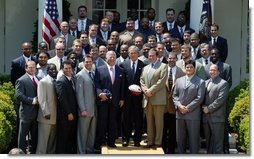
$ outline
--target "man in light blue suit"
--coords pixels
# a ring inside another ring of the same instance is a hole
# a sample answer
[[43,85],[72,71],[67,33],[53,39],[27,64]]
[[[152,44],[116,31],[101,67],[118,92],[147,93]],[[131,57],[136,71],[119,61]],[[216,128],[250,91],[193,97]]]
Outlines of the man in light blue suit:
[[219,75],[220,74],[218,66],[216,64],[212,64],[209,69],[209,73],[211,77],[210,79],[206,80],[206,90],[204,103],[202,107],[203,109],[203,124],[205,135],[207,147],[207,153],[210,154],[224,154],[223,147],[224,131],[226,115],[226,103],[229,90],[229,86],[228,82],[222,79]]
[[190,152],[192,154],[196,154],[199,152],[200,138],[200,123],[201,105],[203,101],[205,90],[205,82],[201,79],[195,74],[195,64],[196,64],[194,60],[190,60],[185,62],[186,76],[177,79],[175,87],[173,94],[173,100],[176,110],[177,110],[176,115],[176,121],[177,141],[178,153],[182,154],[186,153],[186,149],[187,141],[188,140]]
[[92,56],[90,55],[86,55],[83,59],[84,68],[75,76],[77,77],[76,84],[76,93],[78,105],[78,119],[77,140],[77,153],[81,154],[92,153],[93,153],[94,149],[95,134],[96,128],[96,94],[94,80],[94,73],[92,67],[93,63],[92,62]]

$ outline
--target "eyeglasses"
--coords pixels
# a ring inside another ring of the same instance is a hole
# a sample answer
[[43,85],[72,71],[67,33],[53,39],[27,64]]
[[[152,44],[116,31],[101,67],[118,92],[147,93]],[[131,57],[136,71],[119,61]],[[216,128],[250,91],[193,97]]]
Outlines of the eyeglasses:
[[66,50],[64,49],[55,49],[58,50]]

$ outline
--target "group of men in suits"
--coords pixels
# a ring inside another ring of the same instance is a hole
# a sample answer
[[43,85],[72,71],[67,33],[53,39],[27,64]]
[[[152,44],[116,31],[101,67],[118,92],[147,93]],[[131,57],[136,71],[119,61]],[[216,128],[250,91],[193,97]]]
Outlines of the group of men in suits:
[[[87,18],[87,10],[86,6],[79,6],[78,11],[78,20],[70,19],[69,24],[65,21],[60,24],[61,33],[51,39],[51,46],[55,56],[48,60],[47,75],[39,82],[40,78],[36,77],[33,68],[34,62],[28,62],[35,60],[31,53],[31,44],[27,42],[22,44],[22,56],[12,61],[11,78],[13,84],[17,89],[16,93],[17,101],[16,105],[20,115],[18,124],[21,128],[19,132],[19,146],[25,152],[25,142],[24,138],[30,130],[31,138],[31,153],[94,153],[94,147],[97,149],[106,144],[110,147],[116,147],[115,139],[121,134],[123,146],[128,146],[134,129],[134,146],[139,147],[143,131],[143,117],[145,111],[147,126],[147,143],[146,148],[163,147],[164,153],[175,153],[176,142],[179,153],[185,153],[187,144],[184,140],[189,139],[190,153],[198,153],[200,124],[204,121],[205,134],[209,153],[221,153],[221,142],[210,142],[221,138],[221,131],[217,131],[213,137],[213,126],[222,127],[224,123],[220,123],[223,117],[219,120],[214,121],[211,117],[219,111],[224,111],[225,100],[228,91],[225,87],[225,93],[217,94],[223,96],[223,102],[217,106],[218,110],[213,106],[215,98],[211,98],[210,93],[216,94],[222,86],[218,81],[227,81],[229,89],[232,83],[231,68],[228,64],[224,63],[227,57],[227,41],[218,35],[218,25],[211,25],[211,38],[206,40],[208,44],[199,45],[199,39],[195,33],[190,34],[190,44],[184,44],[184,31],[194,32],[187,24],[187,18],[184,12],[180,12],[175,20],[175,10],[171,8],[166,10],[167,22],[155,22],[155,12],[153,8],[148,9],[147,17],[143,18],[139,29],[135,30],[135,15],[124,22],[125,29],[118,32],[113,29],[115,25],[112,18],[113,12],[107,11],[99,26]],[[66,59],[66,54],[71,51],[77,54],[81,64],[74,67],[83,66],[77,71],[73,72],[73,62]],[[133,84],[140,85],[142,90],[141,95],[134,95],[127,88]],[[106,52],[105,59],[99,57],[99,50],[97,45],[106,45]],[[207,88],[209,84],[204,83],[208,79],[213,82],[214,87],[219,88],[212,91]],[[209,59],[210,63],[195,61],[198,56]],[[193,59],[192,51],[194,47],[198,48],[200,54]],[[146,44],[136,44],[134,39],[140,37]],[[178,52],[174,52],[175,41],[179,43]],[[38,121],[38,145],[35,128],[37,129],[36,120]],[[211,53],[209,57],[202,55],[202,51]],[[62,74],[55,82],[56,76],[58,71]],[[126,54],[117,59],[120,47],[120,54]],[[170,47],[166,46],[167,39],[171,43]],[[26,93],[26,89],[30,91],[31,95]],[[29,120],[25,117],[31,113]],[[113,42],[112,47],[106,44]],[[86,49],[84,54],[83,41]],[[203,120],[200,115],[203,110]],[[121,112],[123,117],[118,118]],[[37,110],[38,117],[34,115]],[[191,39],[195,45],[191,45]],[[203,103],[202,99],[208,100]],[[32,106],[29,110],[27,105]],[[223,79],[219,79],[218,74]],[[50,104],[49,99],[53,100]],[[202,104],[203,108],[199,109]]]

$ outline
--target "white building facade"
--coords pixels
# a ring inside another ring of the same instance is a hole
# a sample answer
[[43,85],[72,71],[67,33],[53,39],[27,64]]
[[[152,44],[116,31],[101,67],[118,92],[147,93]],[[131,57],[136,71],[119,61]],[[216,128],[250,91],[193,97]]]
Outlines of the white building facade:
[[[233,85],[232,87],[236,86],[240,81],[249,78],[248,65],[247,61],[248,59],[248,38],[249,34],[248,23],[248,18],[249,2],[246,0],[211,0],[213,16],[213,21],[220,26],[219,34],[228,40],[228,57],[226,62],[232,66]],[[34,23],[38,18],[38,11],[41,15],[41,7],[44,1],[45,0],[0,0],[0,56],[1,54],[0,63],[0,74],[9,74],[10,70],[11,60],[21,55],[20,46],[25,41],[31,41],[35,30]],[[138,1],[129,0],[67,0],[71,3],[70,10],[74,18],[77,16],[77,9],[79,5],[86,5],[88,9],[88,17],[95,19],[100,15],[104,14],[106,10],[117,10],[121,15],[121,21],[124,21],[127,17],[128,8],[129,9],[134,6],[137,7],[140,13],[140,17],[142,17],[147,8],[151,7],[156,10],[156,20],[162,21],[166,21],[165,12],[167,8],[173,8],[176,10],[176,14],[180,11],[185,9],[185,5],[188,0],[136,0]],[[191,0],[190,19],[190,24],[197,32],[199,23],[202,6],[202,0]]]

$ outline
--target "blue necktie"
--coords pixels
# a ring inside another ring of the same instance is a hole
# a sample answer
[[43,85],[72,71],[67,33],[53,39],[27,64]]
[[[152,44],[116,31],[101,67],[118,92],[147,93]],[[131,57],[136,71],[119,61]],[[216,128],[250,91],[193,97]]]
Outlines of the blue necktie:
[[135,62],[133,62],[132,67],[132,79],[134,79],[135,75]]

